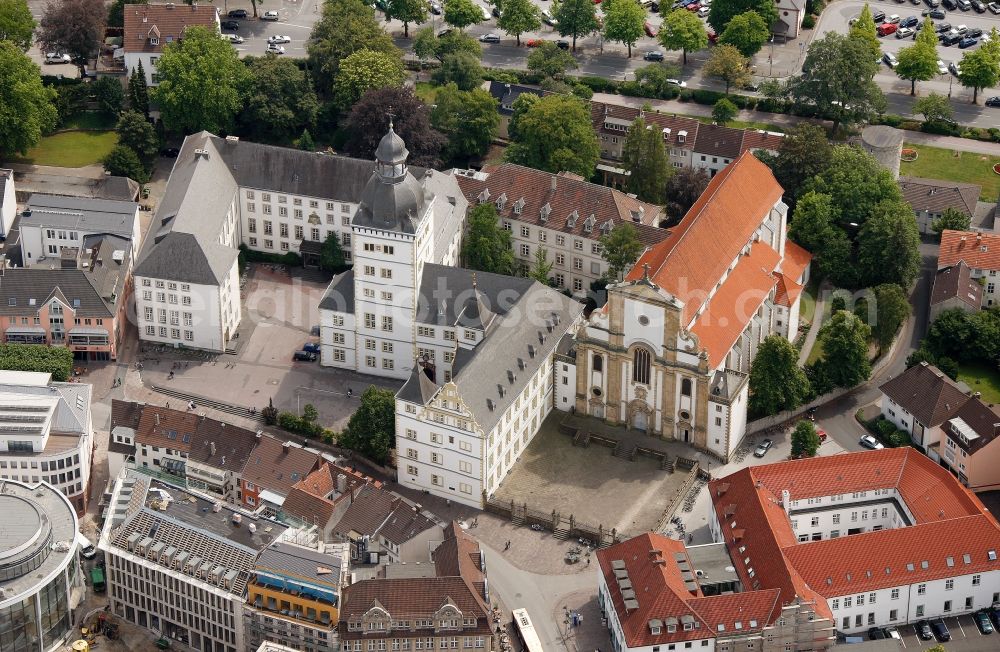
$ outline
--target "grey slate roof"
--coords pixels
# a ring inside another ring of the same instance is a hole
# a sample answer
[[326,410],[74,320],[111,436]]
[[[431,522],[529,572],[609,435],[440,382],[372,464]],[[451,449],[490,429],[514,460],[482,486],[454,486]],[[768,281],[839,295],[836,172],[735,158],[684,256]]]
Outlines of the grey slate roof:
[[355,306],[354,297],[354,270],[352,268],[334,277],[327,289],[319,304],[320,310],[328,310],[353,315]]
[[238,250],[211,242],[200,245],[197,237],[190,233],[175,232],[164,235],[157,244],[146,251],[135,270],[135,276],[169,279],[181,282],[204,285],[219,285],[231,269],[233,261],[238,257]]
[[[318,583],[339,587],[340,571],[342,560],[334,555],[324,554],[312,549],[282,542],[273,544],[264,550],[257,559],[255,570],[263,570],[272,569],[278,572],[289,574]],[[320,572],[320,568],[327,569],[332,572]]]
[[[583,305],[531,279],[512,277],[428,264],[424,266],[417,322],[476,327],[466,323],[465,305],[472,300],[472,279],[475,274],[480,301],[496,315],[488,325],[484,339],[473,349],[458,348],[452,370],[452,378],[464,400],[472,411],[478,425],[488,432],[494,427],[510,404],[522,391],[538,368],[559,345],[563,336],[571,329],[582,312]],[[419,366],[415,370],[396,396],[402,400],[424,404],[420,386]],[[447,294],[451,300],[441,298]]]
[[51,195],[35,193],[29,199],[25,212],[30,211],[30,215],[21,215],[20,223],[22,228],[26,226],[62,228],[98,233],[109,233],[131,238],[138,208],[136,202]]
[[954,415],[955,411],[970,398],[959,386],[935,366],[923,362],[910,368],[884,383],[879,388],[881,392],[908,411],[926,428],[936,427]]
[[519,96],[526,93],[542,97],[550,93],[537,88],[513,84],[508,84],[491,80],[489,87],[489,92],[498,102],[498,110],[501,115],[513,115],[513,104]]
[[907,176],[901,176],[898,181],[903,197],[911,206],[914,210],[920,212],[925,211],[932,214],[942,213],[946,208],[951,208],[971,217],[975,213],[981,189],[980,185]]
[[953,298],[957,299],[968,305],[974,310],[979,310],[982,305],[982,296],[983,288],[976,279],[972,278],[970,269],[963,259],[956,264],[939,269],[936,273],[931,292],[930,305],[933,306]]

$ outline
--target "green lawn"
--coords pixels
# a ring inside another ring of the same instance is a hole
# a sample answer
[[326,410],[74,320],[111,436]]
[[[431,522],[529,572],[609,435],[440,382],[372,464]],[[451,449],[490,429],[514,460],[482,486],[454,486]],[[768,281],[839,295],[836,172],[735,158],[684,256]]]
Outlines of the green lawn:
[[[777,125],[762,122],[733,120],[725,126],[740,129],[744,129],[761,130],[782,133],[786,132],[784,128]],[[705,124],[713,124],[713,118],[710,116],[702,116],[678,114],[679,115],[697,120]]]
[[102,111],[83,111],[70,118],[62,128],[67,130],[71,129],[82,130],[109,130],[114,129],[116,125],[116,121],[115,117]]
[[812,365],[820,359],[823,355],[823,344],[822,337],[818,336],[807,358],[806,363],[807,366]]
[[436,99],[437,87],[429,82],[417,82],[414,91],[417,96],[427,105],[433,105]]
[[1000,403],[1000,373],[995,366],[976,363],[961,365],[958,380],[966,383],[973,392],[981,392],[983,401],[989,403]]
[[29,150],[26,156],[15,158],[17,162],[51,166],[76,168],[100,163],[117,143],[117,135],[112,131],[64,131],[42,138],[37,146]]
[[814,274],[811,277],[805,288],[800,296],[800,321],[805,322],[812,323],[814,316],[816,305],[816,298],[819,292],[819,276]]
[[978,184],[981,188],[980,200],[985,201],[995,201],[1000,191],[1000,176],[993,172],[992,165],[1000,163],[1000,156],[989,156],[975,153],[963,152],[958,156],[951,150],[907,143],[903,146],[918,151],[918,160],[911,162],[901,162],[900,174],[905,175]]

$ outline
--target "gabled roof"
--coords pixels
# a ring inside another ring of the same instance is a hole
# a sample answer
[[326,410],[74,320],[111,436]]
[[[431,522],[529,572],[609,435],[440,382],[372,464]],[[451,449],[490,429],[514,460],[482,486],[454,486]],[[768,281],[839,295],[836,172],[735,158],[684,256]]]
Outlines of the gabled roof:
[[930,305],[933,306],[953,298],[958,300],[976,310],[982,308],[982,298],[983,288],[978,281],[971,277],[971,268],[961,259],[956,265],[940,268],[936,273],[931,294]]
[[516,84],[512,84],[495,81],[491,81],[489,85],[489,93],[497,100],[499,113],[509,116],[513,114],[512,104],[523,94],[529,94],[542,97],[551,93],[538,88]]
[[694,153],[731,159],[737,158],[741,153],[744,130],[713,124],[705,124],[699,128],[694,147]]
[[355,492],[352,503],[334,529],[335,534],[346,537],[352,532],[373,537],[383,536],[392,543],[400,545],[432,527],[436,527],[436,523],[424,515],[418,507],[387,491],[370,485],[365,485]]
[[623,223],[632,223],[641,242],[648,246],[664,240],[670,233],[657,227],[662,211],[660,206],[643,202],[617,190],[565,175],[551,173],[509,163],[503,163],[496,166],[484,166],[482,172],[472,175],[456,174],[456,179],[470,206],[481,203],[481,198],[496,205],[502,196],[504,200],[497,211],[501,218],[534,225],[571,235],[597,241],[607,230]]
[[809,266],[813,257],[811,253],[790,239],[786,239],[784,253],[780,266],[780,270],[786,277],[795,282],[799,282],[805,269]]
[[84,270],[73,269],[17,268],[5,270],[0,279],[0,315],[9,315],[14,316],[35,314],[44,307],[49,299],[56,298],[67,307],[75,310],[78,317],[93,317],[104,318],[113,317],[115,313],[113,305],[109,305],[94,287]]
[[29,226],[51,228],[65,228],[90,233],[109,233],[129,238],[133,235],[139,207],[135,202],[33,193],[29,199],[25,212],[31,214],[21,216],[20,224],[24,227]]
[[294,485],[320,465],[322,458],[290,442],[285,442],[269,437],[262,437],[253,448],[242,474],[242,478],[272,492],[285,496]]
[[967,453],[973,454],[990,443],[1000,435],[1000,416],[996,407],[988,406],[977,398],[969,398],[949,419],[945,425],[945,434]]
[[[181,39],[185,30],[192,26],[217,27],[219,23],[216,8],[212,5],[187,5],[180,3],[166,3],[168,4],[124,5],[124,31],[123,46],[126,52],[136,52],[151,53],[162,52],[164,47],[171,42]],[[155,45],[151,40],[151,35],[159,40]]]
[[[663,133],[665,146],[676,149],[693,149],[698,131],[703,125],[698,120],[689,117],[642,110],[641,108],[593,101],[591,105],[591,118],[595,131],[599,133],[608,131],[605,126],[609,124],[628,128],[640,115],[648,125],[653,125]],[[677,135],[684,131],[683,139]]]
[[136,444],[166,448],[187,453],[191,452],[191,440],[199,418],[196,413],[176,410],[150,404],[143,406],[138,428],[136,432]]
[[957,384],[936,367],[925,362],[921,362],[882,384],[879,388],[882,393],[912,414],[920,424],[927,428],[939,426],[970,398]]
[[921,212],[925,211],[932,214],[939,214],[949,207],[971,217],[975,211],[982,186],[974,184],[906,176],[901,176],[898,181],[904,200],[908,202],[915,211]]
[[626,277],[628,281],[642,279],[645,265],[649,264],[651,280],[684,302],[682,326],[687,328],[715,286],[752,237],[764,217],[780,201],[783,191],[768,167],[746,152],[714,176],[705,190],[667,239],[647,250]]
[[[381,488],[383,484],[352,469],[332,464],[324,461],[321,466],[294,485],[288,493],[282,506],[283,511],[299,518],[324,525],[328,524],[334,513],[336,506],[341,500],[348,499],[353,492],[363,485],[370,484],[376,488]],[[343,475],[344,492],[337,491],[338,478]]]
[[444,528],[444,539],[432,553],[435,569],[435,574],[439,577],[462,577],[470,591],[477,599],[484,610],[489,608],[484,599],[486,588],[486,577],[482,570],[483,562],[482,553],[478,543],[460,527],[457,522],[453,521]]
[[1000,234],[979,232],[946,230],[942,232],[938,258],[938,268],[954,265],[963,259],[972,269],[985,270],[1000,270]]

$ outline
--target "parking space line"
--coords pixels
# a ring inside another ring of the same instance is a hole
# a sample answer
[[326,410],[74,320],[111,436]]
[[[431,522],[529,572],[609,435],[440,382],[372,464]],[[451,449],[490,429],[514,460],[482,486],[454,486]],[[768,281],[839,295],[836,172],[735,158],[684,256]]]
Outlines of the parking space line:
[[963,638],[967,638],[963,627],[959,618],[960,617],[955,617],[955,620],[961,632],[962,632]]

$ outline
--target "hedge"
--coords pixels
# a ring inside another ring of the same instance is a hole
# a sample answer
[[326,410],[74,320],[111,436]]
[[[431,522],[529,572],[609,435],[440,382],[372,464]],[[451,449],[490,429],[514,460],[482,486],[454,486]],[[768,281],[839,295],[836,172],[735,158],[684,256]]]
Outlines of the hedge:
[[240,252],[239,255],[241,262],[241,266],[247,262],[251,262],[286,265],[292,267],[297,267],[302,265],[302,259],[300,255],[294,252],[288,252],[284,254],[274,254],[252,250],[241,244],[239,248]]
[[46,345],[24,344],[0,344],[0,369],[18,371],[26,371],[50,373],[53,381],[64,382],[71,378],[73,363],[73,352],[63,347],[51,347]]

